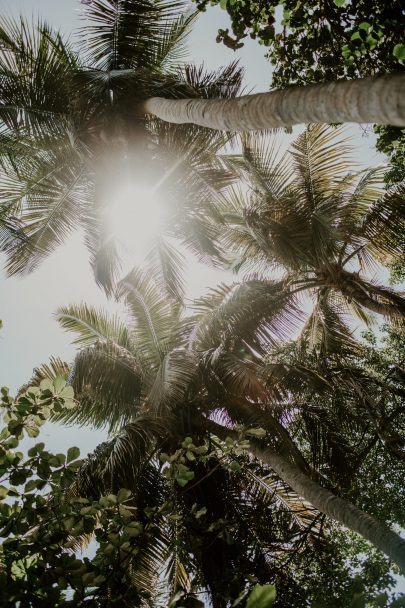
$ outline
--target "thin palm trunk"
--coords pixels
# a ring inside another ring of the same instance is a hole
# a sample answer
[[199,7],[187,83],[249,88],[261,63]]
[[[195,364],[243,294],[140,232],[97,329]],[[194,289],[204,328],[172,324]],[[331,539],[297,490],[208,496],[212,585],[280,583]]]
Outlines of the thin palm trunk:
[[190,123],[225,131],[250,131],[288,126],[304,123],[340,123],[349,122],[387,124],[405,126],[405,73],[385,76],[334,82],[302,87],[293,87],[278,91],[254,94],[232,99],[218,99],[214,100],[196,99],[171,100],[155,97],[147,99],[138,109],[140,113],[154,115],[165,121],[175,123]]
[[[402,569],[405,570],[405,540],[383,523],[359,509],[348,501],[337,496],[311,479],[296,466],[270,448],[261,446],[258,441],[250,440],[252,454],[272,468],[278,476],[298,494],[321,512],[343,525],[362,536],[385,554]],[[228,436],[237,438],[237,433],[216,423],[210,421],[209,426],[213,433],[223,439]]]

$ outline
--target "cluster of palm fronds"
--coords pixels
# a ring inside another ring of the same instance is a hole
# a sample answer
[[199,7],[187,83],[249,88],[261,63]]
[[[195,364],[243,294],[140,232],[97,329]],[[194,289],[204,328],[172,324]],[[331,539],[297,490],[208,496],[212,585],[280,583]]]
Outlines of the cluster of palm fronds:
[[[240,154],[224,153],[234,136],[189,125],[176,126],[135,115],[136,102],[151,96],[190,97],[231,97],[240,92],[242,71],[234,64],[213,74],[180,63],[185,38],[193,19],[182,4],[156,0],[90,0],[84,12],[88,22],[78,46],[66,41],[46,25],[2,20],[0,27],[0,242],[10,275],[32,270],[75,229],[83,227],[97,282],[126,304],[127,316],[121,320],[84,304],[62,307],[57,314],[62,327],[77,334],[78,356],[71,367],[57,359],[36,370],[35,380],[62,375],[74,386],[79,406],[58,415],[61,422],[107,427],[112,437],[97,449],[79,473],[74,492],[95,496],[124,487],[131,489],[138,519],[144,521],[152,510],[155,514],[153,533],[139,541],[141,549],[128,568],[134,587],[143,593],[164,585],[168,594],[181,592],[184,605],[197,607],[196,590],[209,593],[214,608],[228,607],[252,583],[276,580],[287,605],[299,594],[293,571],[328,549],[322,512],[367,535],[400,564],[405,564],[404,548],[384,528],[332,493],[358,500],[352,483],[371,451],[379,445],[401,464],[405,458],[401,375],[378,374],[364,366],[364,348],[353,336],[353,314],[367,324],[381,314],[403,332],[405,300],[399,293],[374,281],[372,274],[400,257],[405,224],[402,185],[385,191],[380,169],[354,171],[339,130],[317,126],[309,126],[285,153],[279,154],[275,136],[244,137]],[[169,213],[145,269],[135,269],[119,281],[119,248],[108,228],[104,211],[111,204],[117,180],[128,177],[141,184],[151,183],[164,190]],[[201,259],[239,273],[238,282],[217,287],[185,309],[183,256],[176,247],[175,241]],[[178,452],[187,436],[202,450],[203,458],[191,457],[186,465],[192,479],[183,485],[169,477],[164,455]],[[250,429],[249,450],[239,451],[240,429]]]

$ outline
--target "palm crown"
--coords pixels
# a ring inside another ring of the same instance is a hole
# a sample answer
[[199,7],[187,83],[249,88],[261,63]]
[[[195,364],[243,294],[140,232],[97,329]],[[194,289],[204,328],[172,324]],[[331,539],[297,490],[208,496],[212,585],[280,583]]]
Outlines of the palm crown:
[[367,322],[369,310],[399,320],[405,313],[405,302],[401,295],[368,279],[366,273],[377,269],[382,262],[395,260],[401,253],[404,219],[401,187],[386,191],[383,187],[381,170],[375,169],[352,172],[346,143],[340,132],[324,126],[313,125],[299,136],[288,151],[280,158],[275,144],[268,145],[264,139],[245,139],[243,157],[229,157],[228,163],[245,177],[250,185],[246,193],[233,190],[221,209],[228,228],[222,241],[230,256],[234,268],[265,278],[275,272],[280,276],[279,287],[292,298],[305,290],[312,296],[315,304],[304,330],[304,336],[326,347],[340,337],[340,344],[350,342],[350,334],[344,321],[345,316],[350,310]]
[[[193,18],[181,3],[144,0],[96,0],[85,7],[84,13],[87,23],[80,33],[80,43],[74,44],[65,40],[45,23],[31,24],[3,19],[0,28],[1,57],[0,62],[1,95],[0,100],[0,171],[2,228],[1,243],[8,256],[7,268],[10,274],[30,271],[74,229],[83,227],[97,280],[107,288],[111,288],[119,263],[116,240],[108,224],[105,211],[110,207],[118,186],[130,181],[139,187],[164,189],[169,218],[162,230],[162,234],[181,234],[187,245],[199,254],[206,255],[209,245],[204,233],[215,233],[215,223],[204,210],[208,202],[233,178],[216,157],[216,152],[230,137],[194,126],[176,127],[134,115],[134,100],[155,94],[170,93],[171,97],[198,96],[231,96],[236,94],[241,85],[241,72],[234,64],[215,73],[208,73],[192,66],[180,66],[185,41]],[[162,264],[169,266],[173,261],[164,246],[158,249]],[[143,200],[132,200],[141,215]],[[169,290],[175,291],[177,286],[169,285]]]
[[[292,571],[283,564],[290,552],[299,560],[320,534],[320,514],[299,497],[265,465],[259,465],[246,456],[237,445],[231,451],[209,431],[208,417],[224,409],[237,420],[242,416],[240,406],[231,407],[232,399],[243,385],[239,400],[244,403],[258,394],[259,380],[250,385],[243,380],[244,362],[234,353],[215,352],[205,340],[206,316],[185,317],[181,303],[164,297],[157,283],[147,271],[134,270],[118,284],[117,293],[127,304],[127,318],[122,320],[86,306],[70,306],[59,310],[57,315],[62,327],[77,334],[75,342],[80,348],[72,369],[57,360],[37,370],[35,379],[58,375],[68,376],[81,403],[78,407],[60,414],[64,421],[103,426],[107,423],[116,436],[97,448],[79,472],[75,491],[93,496],[124,487],[133,491],[132,504],[145,531],[138,544],[143,550],[131,560],[128,585],[136,589],[138,605],[150,606],[147,591],[165,581],[173,594],[177,593],[180,605],[200,606],[192,593],[202,588],[211,594],[213,606],[224,607],[244,589],[251,575],[263,582],[283,571],[291,591],[295,589]],[[248,424],[257,424],[254,411],[244,417]],[[246,362],[246,376],[252,373],[252,363]]]

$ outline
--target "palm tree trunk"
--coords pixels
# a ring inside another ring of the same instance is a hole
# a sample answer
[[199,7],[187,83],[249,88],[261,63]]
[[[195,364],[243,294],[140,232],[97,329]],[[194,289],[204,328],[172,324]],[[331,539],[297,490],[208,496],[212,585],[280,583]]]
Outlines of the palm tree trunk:
[[[281,479],[285,482],[298,494],[321,512],[353,531],[358,533],[384,553],[405,572],[405,540],[383,523],[359,509],[348,501],[337,496],[311,479],[296,466],[268,447],[262,447],[258,441],[250,440],[250,449],[253,455],[272,468]],[[237,438],[237,432],[208,420],[210,430],[220,438],[232,437]]]
[[288,126],[304,123],[340,123],[349,122],[387,124],[405,126],[405,73],[399,73],[390,75],[345,81],[340,81],[302,87],[293,87],[278,91],[248,95],[232,99],[218,99],[214,100],[196,99],[171,100],[155,97],[147,99],[138,109],[140,113],[154,115],[165,121],[175,123],[191,123],[223,131],[250,131]]

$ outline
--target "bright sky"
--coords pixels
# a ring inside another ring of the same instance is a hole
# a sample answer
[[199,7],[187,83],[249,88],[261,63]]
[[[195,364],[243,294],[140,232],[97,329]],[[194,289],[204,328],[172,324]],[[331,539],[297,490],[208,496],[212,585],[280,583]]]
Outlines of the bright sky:
[[[74,349],[69,343],[71,336],[62,332],[53,318],[54,311],[61,305],[83,301],[113,309],[117,306],[107,300],[95,284],[87,260],[87,253],[81,241],[81,235],[74,234],[67,244],[51,255],[36,272],[23,278],[6,279],[3,272],[0,278],[3,295],[0,310],[0,316],[5,326],[0,335],[0,346],[2,357],[0,372],[0,384],[8,385],[13,392],[30,378],[34,367],[48,360],[51,355],[59,356],[69,361],[74,357]],[[203,62],[208,69],[215,69],[239,58],[246,71],[246,86],[248,90],[267,91],[272,77],[270,67],[264,57],[264,48],[249,39],[244,47],[236,53],[215,42],[216,33],[219,27],[229,27],[227,14],[218,8],[208,10],[200,18],[190,39],[189,60],[198,64]],[[0,0],[1,13],[8,14],[40,15],[68,35],[79,23],[77,10],[79,3],[75,0]],[[97,444],[102,436],[101,432],[58,429],[52,428],[52,432],[46,429],[47,441],[51,441],[61,450],[75,442],[85,450],[90,450]],[[227,275],[200,265],[191,264],[188,273],[188,295],[192,297],[201,294],[206,287],[214,285]],[[360,129],[352,127],[361,148],[359,158],[364,163],[376,164],[377,156],[372,147],[373,138],[360,138]]]

